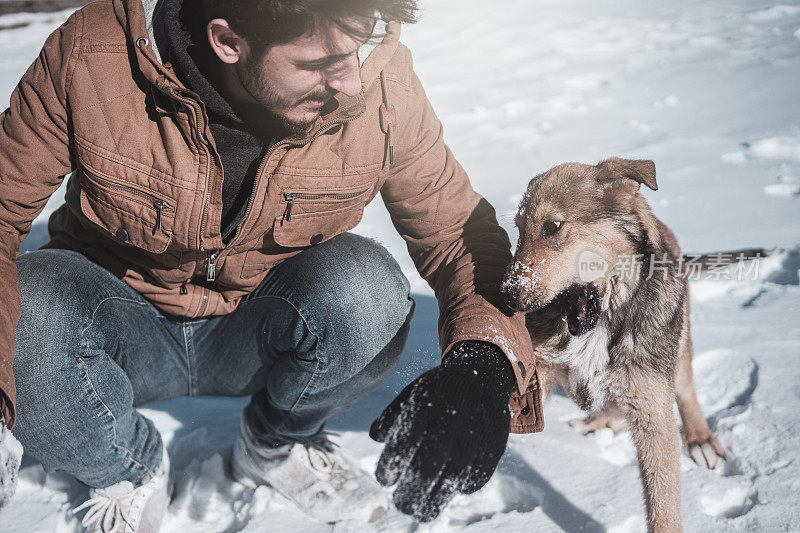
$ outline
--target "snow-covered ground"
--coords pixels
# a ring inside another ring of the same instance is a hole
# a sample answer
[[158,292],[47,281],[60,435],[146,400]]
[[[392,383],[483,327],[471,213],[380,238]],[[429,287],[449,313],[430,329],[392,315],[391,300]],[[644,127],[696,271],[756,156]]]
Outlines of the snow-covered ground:
[[[511,216],[529,178],[562,161],[592,162],[613,155],[652,159],[657,163],[660,191],[645,193],[657,215],[672,227],[686,251],[706,251],[758,246],[782,250],[760,263],[757,281],[700,281],[692,283],[692,319],[697,387],[707,418],[728,453],[728,461],[711,472],[682,459],[682,514],[686,531],[800,531],[800,281],[800,3],[741,0],[674,1],[510,0],[494,4],[477,0],[429,0],[419,25],[406,30],[403,39],[415,54],[417,70],[445,126],[446,138],[477,187],[497,209],[502,223],[516,239]],[[581,413],[565,398],[557,395],[545,409],[547,427],[541,435],[513,436],[497,474],[479,494],[457,498],[435,523],[417,527],[402,519],[382,524],[385,531],[643,531],[644,515],[634,451],[626,433],[614,435],[608,430],[583,438],[565,423]],[[366,524],[323,525],[310,521],[267,487],[250,492],[231,482],[226,465],[244,399],[178,399],[148,406],[146,410],[166,437],[177,476],[177,494],[165,523],[164,531],[366,531]],[[413,282],[418,307],[409,344],[395,374],[373,395],[331,422],[347,454],[371,471],[381,448],[367,437],[368,424],[405,384],[438,361],[435,300],[416,274],[379,201],[369,207],[358,231],[378,238],[394,253]],[[60,473],[47,475],[35,461],[25,458],[17,496],[0,514],[0,531],[74,531],[78,523],[67,511],[84,500],[88,490]],[[32,22],[23,28],[0,30],[0,96],[5,99],[47,35],[67,14],[0,16],[0,28]],[[44,226],[38,223],[25,249],[35,248],[43,239]],[[57,194],[47,212],[62,200]]]

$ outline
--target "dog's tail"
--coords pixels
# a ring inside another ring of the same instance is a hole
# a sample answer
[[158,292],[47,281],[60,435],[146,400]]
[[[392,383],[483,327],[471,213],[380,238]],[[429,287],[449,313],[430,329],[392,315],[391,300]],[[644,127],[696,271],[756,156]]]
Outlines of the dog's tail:
[[774,250],[770,251],[762,248],[751,248],[737,250],[707,253],[697,254],[690,253],[682,255],[682,260],[688,271],[695,268],[695,272],[706,272],[725,268],[736,263],[761,259],[769,256],[773,254]]

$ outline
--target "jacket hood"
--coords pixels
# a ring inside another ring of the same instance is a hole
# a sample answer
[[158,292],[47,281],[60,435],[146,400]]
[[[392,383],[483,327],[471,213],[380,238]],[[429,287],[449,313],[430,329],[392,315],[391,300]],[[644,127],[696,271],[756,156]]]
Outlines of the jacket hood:
[[[152,59],[158,64],[153,66],[153,60],[147,60],[151,67],[142,70],[145,75],[155,70],[166,71],[161,63],[161,53],[157,46],[157,42],[163,42],[158,33],[165,31],[162,22],[164,0],[114,0],[114,6],[117,17],[123,26],[130,41],[136,46],[141,64],[142,54],[146,53],[142,48],[140,39],[144,36],[148,40],[147,44],[152,51]],[[360,73],[362,84],[362,92],[366,92],[378,78],[380,73],[398,48],[401,24],[395,21],[386,22],[379,19],[373,35],[383,35],[382,41],[375,43],[371,38],[358,50],[361,64]]]

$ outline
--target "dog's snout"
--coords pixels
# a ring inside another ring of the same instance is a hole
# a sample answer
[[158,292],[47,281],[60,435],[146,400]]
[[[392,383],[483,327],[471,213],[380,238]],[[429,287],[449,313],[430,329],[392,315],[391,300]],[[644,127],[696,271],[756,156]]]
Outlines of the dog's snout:
[[506,282],[504,282],[501,286],[500,292],[504,299],[505,303],[510,309],[515,310],[519,310],[520,292],[518,288]]

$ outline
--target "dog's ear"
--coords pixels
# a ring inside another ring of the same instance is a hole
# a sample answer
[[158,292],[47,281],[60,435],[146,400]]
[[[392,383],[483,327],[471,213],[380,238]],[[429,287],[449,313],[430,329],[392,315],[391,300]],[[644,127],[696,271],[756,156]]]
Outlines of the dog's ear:
[[658,186],[656,180],[656,170],[654,162],[650,160],[633,160],[613,157],[598,163],[597,168],[606,171],[611,178],[626,178],[631,179],[641,184],[643,183],[652,190],[657,190]]

